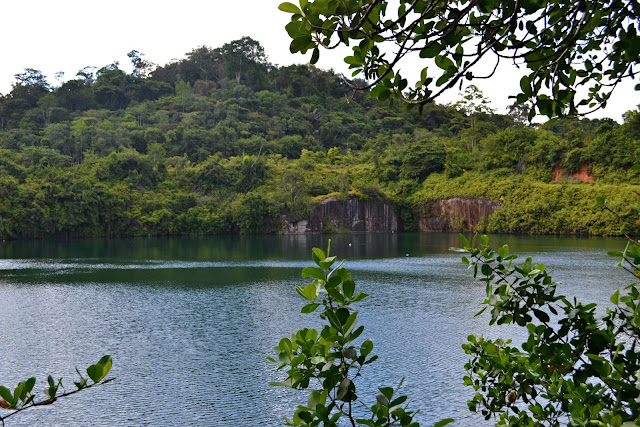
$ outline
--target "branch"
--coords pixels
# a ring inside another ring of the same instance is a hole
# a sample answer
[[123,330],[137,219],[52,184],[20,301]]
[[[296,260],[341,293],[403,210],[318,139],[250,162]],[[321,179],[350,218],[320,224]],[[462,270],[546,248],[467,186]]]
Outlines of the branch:
[[0,421],[4,427],[4,420],[23,411],[34,407],[50,405],[60,398],[70,396],[79,392],[96,386],[105,384],[111,382],[117,378],[110,378],[97,383],[94,383],[78,389],[58,395],[50,399],[45,400],[37,402],[33,402],[25,406],[16,409],[12,412],[4,416],[0,416]]

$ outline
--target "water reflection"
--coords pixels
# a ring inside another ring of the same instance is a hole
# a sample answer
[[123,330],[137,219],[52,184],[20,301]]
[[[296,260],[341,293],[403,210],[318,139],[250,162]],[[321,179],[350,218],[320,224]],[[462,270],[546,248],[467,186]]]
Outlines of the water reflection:
[[[12,425],[200,425],[259,426],[280,425],[283,416],[291,414],[296,404],[305,402],[305,395],[266,385],[279,377],[266,359],[279,338],[301,327],[316,327],[315,317],[300,315],[301,300],[293,290],[314,246],[326,246],[327,236],[254,236],[237,238],[100,240],[65,242],[8,242],[0,245],[0,383],[11,386],[35,373],[40,380],[50,373],[63,375],[70,386],[74,376],[73,366],[87,366],[106,353],[112,354],[117,381],[46,408],[17,416]],[[418,419],[427,425],[448,415],[458,419],[457,425],[482,425],[482,421],[466,412],[466,400],[472,392],[462,387],[463,366],[466,358],[460,347],[471,331],[492,336],[519,336],[513,330],[487,327],[487,317],[473,318],[483,297],[483,285],[470,281],[470,275],[447,248],[458,245],[457,235],[357,234],[332,237],[332,252],[347,258],[357,283],[372,295],[360,305],[366,337],[373,338],[380,360],[365,372],[359,388],[372,399],[377,385],[395,385],[406,375],[405,389],[413,407],[422,409]],[[621,240],[497,236],[517,251],[535,255],[536,260],[554,267],[554,278],[564,281],[560,292],[606,303],[610,294],[628,281],[621,271],[610,268],[614,263],[602,254],[621,245]]]

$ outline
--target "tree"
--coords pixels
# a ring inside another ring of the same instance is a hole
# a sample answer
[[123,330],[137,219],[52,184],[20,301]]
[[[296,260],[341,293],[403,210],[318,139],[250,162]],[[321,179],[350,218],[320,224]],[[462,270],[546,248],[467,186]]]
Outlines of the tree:
[[[370,339],[366,339],[357,345],[356,341],[364,331],[364,326],[357,326],[358,310],[352,306],[369,295],[361,290],[356,293],[356,285],[347,269],[343,267],[344,261],[335,266],[338,257],[330,255],[330,240],[326,254],[321,248],[313,248],[312,254],[315,265],[303,269],[302,278],[312,281],[305,286],[297,286],[295,291],[309,303],[302,307],[301,313],[312,313],[320,309],[320,318],[324,321],[320,330],[304,328],[281,340],[274,350],[278,357],[268,359],[279,364],[279,369],[287,368],[287,377],[284,382],[275,382],[270,385],[289,387],[302,390],[311,389],[306,405],[300,405],[286,425],[299,426],[338,426],[340,419],[352,425],[418,427],[418,423],[413,421],[416,411],[409,411],[405,402],[408,396],[398,395],[398,387],[380,387],[375,403],[369,407],[359,399],[356,383],[363,367],[374,362],[379,357],[371,354],[374,346]],[[359,407],[366,407],[371,417],[365,418]],[[449,419],[438,422],[439,427],[454,420]]]
[[[371,89],[371,95],[383,102],[391,97],[402,100],[409,107],[428,103],[463,81],[491,77],[496,68],[480,76],[477,64],[481,59],[491,57],[497,66],[501,60],[507,60],[527,71],[520,81],[521,92],[515,97],[520,104],[530,100],[540,113],[549,117],[578,114],[586,107],[592,111],[605,106],[613,90],[624,79],[637,77],[640,60],[640,35],[637,31],[640,21],[640,3],[636,0],[556,0],[552,1],[472,0],[445,1],[433,0],[400,0],[396,10],[387,0],[345,0],[341,1],[305,0],[298,6],[286,1],[278,8],[293,15],[286,28],[291,40],[291,53],[313,51],[311,63],[318,61],[321,47],[330,49],[340,45],[352,46],[353,54],[344,59],[356,75],[367,79],[363,85],[346,82],[355,89]],[[418,55],[426,61],[417,83],[411,87],[400,71],[401,60],[410,55]],[[535,110],[531,109],[529,117],[533,117]]]
[[[596,303],[582,303],[575,298],[571,299],[557,293],[557,286],[543,264],[534,264],[530,257],[519,265],[507,246],[492,250],[487,236],[482,236],[477,245],[475,236],[471,243],[462,235],[464,248],[456,251],[470,254],[461,258],[486,285],[486,299],[483,303],[491,314],[490,324],[511,324],[526,328],[529,338],[518,348],[508,340],[469,336],[469,343],[462,346],[472,359],[464,366],[469,373],[463,380],[477,392],[468,404],[471,411],[482,413],[488,421],[493,415],[499,419],[496,425],[567,425],[572,426],[593,425],[632,426],[640,423],[640,354],[638,346],[640,335],[640,292],[636,282],[612,295],[613,308],[607,309],[604,316],[596,315]],[[620,259],[619,265],[632,274],[636,280],[640,275],[640,242],[630,239],[624,251],[613,251],[608,254]],[[599,202],[606,207],[606,200],[599,198]]]
[[527,103],[519,103],[516,101],[507,107],[508,109],[508,115],[513,119],[514,123],[518,126],[524,126],[528,124],[528,114],[531,109],[531,105]]
[[117,110],[126,107],[130,100],[131,79],[123,71],[118,68],[118,63],[115,62],[98,70],[96,81],[93,87],[96,102],[101,106],[113,110]]
[[221,70],[222,66],[222,61],[218,52],[206,46],[201,46],[186,54],[187,59],[180,63],[179,72],[186,81],[192,84],[197,80],[203,80],[207,82],[211,79],[218,81],[222,79],[223,71]]
[[422,182],[430,173],[444,171],[446,155],[445,147],[441,139],[434,138],[415,142],[408,144],[406,151],[403,156],[400,175],[404,178],[411,179],[415,179]]
[[214,51],[221,57],[224,62],[226,71],[228,76],[234,79],[236,83],[244,82],[251,87],[263,86],[265,71],[270,67],[263,47],[259,42],[249,37],[244,37],[226,44]]
[[474,149],[478,141],[477,116],[482,113],[487,114],[492,114],[496,111],[489,106],[490,102],[476,85],[469,85],[465,90],[462,96],[462,99],[454,104],[455,107],[462,111],[465,115],[471,119],[471,149]]
[[155,66],[155,64],[142,58],[146,55],[135,50],[131,50],[127,55],[130,59],[133,67],[133,77],[148,77]]
[[95,81],[95,75],[97,67],[93,66],[87,66],[77,72],[76,75],[77,76],[85,80],[84,81],[84,82],[87,86],[92,87]]
[[73,79],[64,83],[58,88],[57,88],[55,93],[59,101],[60,105],[70,111],[83,111],[92,108],[95,104],[93,97],[92,79],[88,79],[84,80],[80,79]]
[[51,88],[41,71],[29,68],[26,68],[24,72],[14,76],[16,81],[12,86],[12,90],[9,95],[9,104],[11,109],[22,113],[31,108],[35,108],[39,99],[44,96],[50,93]]
[[490,102],[476,85],[469,85],[467,87],[462,95],[462,99],[454,104],[454,106],[464,112],[468,116],[472,116],[481,113],[493,114],[495,110],[489,106]]

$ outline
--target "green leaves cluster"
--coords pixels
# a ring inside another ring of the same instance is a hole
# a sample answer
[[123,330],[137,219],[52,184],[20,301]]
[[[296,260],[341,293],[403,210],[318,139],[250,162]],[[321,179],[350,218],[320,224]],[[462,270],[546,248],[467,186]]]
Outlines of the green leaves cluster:
[[[638,75],[635,69],[640,61],[640,35],[637,30],[640,19],[640,5],[637,0],[584,0],[579,2],[559,0],[541,2],[405,0],[393,3],[383,0],[301,0],[298,6],[289,2],[280,4],[280,10],[292,14],[291,21],[285,28],[292,40],[290,47],[291,53],[313,51],[311,63],[318,61],[320,47],[331,49],[341,44],[352,47],[352,54],[344,59],[356,76],[365,77],[365,84],[349,84],[358,89],[371,89],[371,95],[382,101],[400,99],[409,107],[428,103],[448,89],[463,81],[493,75],[478,75],[476,64],[484,57],[491,57],[497,63],[502,59],[507,59],[527,69],[528,73],[520,81],[520,92],[516,97],[518,102],[533,101],[539,113],[551,117],[577,114],[580,107],[595,109],[605,106],[612,91],[620,81]],[[413,88],[401,74],[399,64],[406,54],[418,53],[426,64]],[[584,97],[576,90],[581,87],[588,89]],[[537,113],[532,107],[529,112],[530,119]]]
[[[486,286],[485,308],[479,314],[488,309],[491,315],[490,324],[511,324],[526,328],[528,338],[519,348],[508,341],[497,339],[493,340],[470,335],[463,349],[472,357],[465,366],[468,373],[463,381],[477,392],[468,403],[470,410],[480,412],[487,420],[494,416],[499,419],[496,425],[592,425],[631,426],[640,423],[640,355],[638,344],[640,333],[640,293],[636,282],[630,285],[622,292],[618,291],[610,298],[614,308],[608,308],[604,317],[596,316],[596,303],[585,304],[557,293],[557,286],[543,264],[534,264],[530,257],[520,264],[506,245],[495,250],[491,247],[487,236],[482,236],[478,243],[475,235],[471,243],[462,235],[464,248],[454,250],[468,254],[461,259]],[[640,247],[638,242],[631,241],[624,252],[613,252],[609,254],[620,258],[623,266],[636,277],[640,277]]]
[[[296,292],[308,302],[302,308],[302,313],[313,313],[319,309],[323,327],[319,330],[304,328],[287,337],[281,339],[275,350],[277,357],[268,359],[279,364],[278,370],[286,369],[287,377],[284,382],[270,383],[274,385],[310,390],[306,405],[300,405],[286,425],[301,426],[337,426],[342,418],[352,425],[383,426],[418,426],[413,418],[417,412],[408,410],[405,403],[408,396],[398,395],[398,388],[380,387],[375,402],[370,407],[361,402],[357,394],[356,379],[362,375],[362,369],[376,360],[377,356],[371,354],[374,346],[370,339],[358,340],[365,328],[357,325],[358,312],[352,305],[369,296],[361,290],[356,293],[356,286],[343,262],[334,267],[337,258],[330,255],[330,243],[326,253],[318,248],[313,248],[312,256],[315,265],[303,268],[302,277],[313,280],[304,286],[296,286]],[[356,411],[356,404],[361,404],[370,414],[369,418],[360,417],[361,412]]]
[[[76,371],[81,379],[74,382],[76,389],[71,391],[66,391],[62,383],[62,377],[56,381],[50,374],[47,379],[47,385],[43,392],[46,399],[39,401],[35,401],[36,395],[32,392],[36,383],[36,378],[32,377],[24,381],[19,382],[12,392],[9,388],[0,385],[0,408],[13,411],[6,415],[0,414],[0,422],[4,424],[4,420],[22,411],[36,406],[40,406],[52,404],[59,398],[65,397],[100,384],[104,384],[116,378],[105,379],[112,366],[112,359],[110,355],[105,355],[95,364],[88,367],[86,371],[89,378],[85,378],[76,368]],[[91,383],[87,382],[91,379]]]

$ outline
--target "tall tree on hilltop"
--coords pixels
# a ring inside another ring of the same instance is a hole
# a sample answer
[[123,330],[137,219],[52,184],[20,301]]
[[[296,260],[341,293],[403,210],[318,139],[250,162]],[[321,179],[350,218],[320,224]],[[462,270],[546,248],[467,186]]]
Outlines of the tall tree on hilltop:
[[255,89],[262,89],[264,85],[266,72],[272,67],[268,62],[267,57],[261,44],[258,41],[246,36],[240,39],[230,42],[215,50],[223,59],[226,73],[226,77],[233,80],[237,83],[245,84]]

